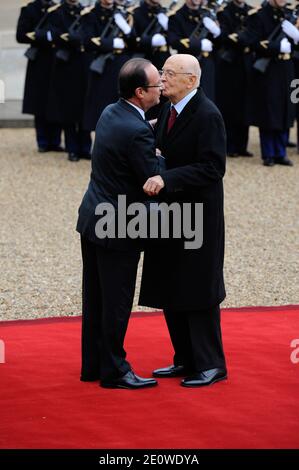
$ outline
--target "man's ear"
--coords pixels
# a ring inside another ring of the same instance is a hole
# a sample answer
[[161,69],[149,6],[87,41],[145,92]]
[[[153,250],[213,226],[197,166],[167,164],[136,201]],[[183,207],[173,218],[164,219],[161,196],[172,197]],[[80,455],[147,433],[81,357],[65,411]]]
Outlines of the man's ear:
[[189,75],[189,84],[193,87],[195,85],[197,78],[195,75],[191,75],[190,77]]
[[141,87],[139,87],[135,89],[135,96],[139,99],[143,98],[144,94],[144,89]]

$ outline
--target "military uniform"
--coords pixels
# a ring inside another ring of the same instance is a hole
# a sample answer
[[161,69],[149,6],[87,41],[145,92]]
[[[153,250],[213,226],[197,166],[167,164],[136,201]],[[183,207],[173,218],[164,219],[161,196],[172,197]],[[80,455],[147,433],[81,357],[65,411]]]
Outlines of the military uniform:
[[59,122],[63,125],[65,136],[65,142],[66,150],[69,154],[69,160],[76,161],[81,157],[90,158],[91,138],[89,132],[82,129],[84,102],[87,85],[87,78],[89,57],[84,51],[84,39],[82,29],[80,24],[82,16],[79,14],[85,12],[80,5],[72,6],[63,1],[62,6],[51,14],[51,22],[53,34],[53,41],[56,47],[54,65],[51,80],[48,108],[47,112],[49,119]]
[[[94,59],[100,56],[104,61],[104,71],[100,74],[89,69],[88,82],[83,121],[84,128],[91,131],[95,130],[97,122],[104,108],[118,99],[118,91],[117,87],[119,71],[124,63],[130,59],[135,41],[135,37],[133,27],[130,34],[126,36],[123,33],[116,25],[114,19],[114,14],[120,10],[103,8],[98,1],[94,8],[83,18],[82,25],[85,37],[84,46],[87,51],[92,51]],[[122,38],[125,43],[125,48],[121,49],[114,48],[114,38]],[[112,28],[108,28],[109,23]]]
[[249,128],[247,115],[248,109],[248,95],[250,67],[252,66],[252,54],[249,47],[243,47],[238,40],[238,33],[242,31],[245,27],[248,13],[251,9],[246,3],[242,8],[232,1],[222,10],[217,14],[221,29],[221,34],[218,40],[221,44],[218,56],[216,78],[216,102],[222,113],[225,123],[227,135],[227,151],[229,156],[251,156],[247,149]]
[[[257,10],[248,18],[248,25],[244,32],[238,35],[237,39],[243,47],[250,47],[255,51],[256,57],[250,79],[250,105],[249,124],[259,127],[262,158],[265,165],[271,166],[275,163],[292,165],[286,156],[286,148],[288,137],[288,130],[293,124],[295,108],[290,99],[290,87],[294,74],[294,69],[290,54],[281,53],[281,41],[284,36],[280,27],[284,10],[279,8],[274,8],[269,3]],[[258,59],[269,59],[267,68],[262,72],[257,69]],[[278,33],[273,35],[274,30]]]
[[[170,55],[169,47],[167,41],[167,27],[165,28],[159,23],[157,15],[160,13],[165,13],[165,9],[158,5],[153,7],[144,1],[139,7],[134,10],[134,26],[137,38],[137,48],[136,50],[137,54],[149,60],[160,70],[163,66],[165,62]],[[157,117],[160,111],[161,107],[167,100],[161,96],[161,100],[160,104],[155,106],[149,110],[146,114],[147,119],[152,119]],[[157,34],[162,35],[165,40],[165,44],[157,47],[153,46],[153,37]]]
[[[53,44],[51,38],[49,20],[49,14],[47,14],[47,8],[54,5],[52,2],[45,2],[42,0],[35,0],[22,8],[18,21],[16,37],[18,42],[31,45],[31,60],[28,61],[25,84],[23,106],[22,111],[26,114],[30,114],[34,115],[36,132],[37,144],[40,151],[56,150],[60,150],[61,126],[48,120],[46,115],[51,72],[53,64],[54,56]],[[41,26],[36,31],[37,25]],[[59,8],[58,4],[55,8]]]
[[192,34],[206,12],[206,10],[202,8],[195,10],[190,9],[185,5],[169,18],[168,37],[169,43],[173,49],[177,50],[178,53],[191,54],[198,58],[202,70],[201,85],[206,94],[210,99],[215,100],[215,55],[213,51],[209,52],[202,52],[202,46],[201,39],[208,39],[213,42],[214,38],[208,31],[204,33],[204,37],[199,37],[202,30],[200,26],[198,34]]
[[[134,11],[134,26],[137,38],[137,52],[142,54],[142,56],[149,60],[160,70],[167,59],[170,56],[169,47],[167,43],[167,29],[165,30],[160,24],[157,19],[157,14],[164,11],[164,8],[151,6],[144,2]],[[152,38],[157,33],[162,35],[165,37],[166,45],[158,47],[154,47],[152,44]]]

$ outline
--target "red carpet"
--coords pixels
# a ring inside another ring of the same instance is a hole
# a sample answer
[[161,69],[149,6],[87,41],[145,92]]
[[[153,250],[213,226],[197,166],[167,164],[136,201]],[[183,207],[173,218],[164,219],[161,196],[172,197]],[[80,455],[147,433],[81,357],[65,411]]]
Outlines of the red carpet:
[[[101,389],[97,383],[79,383],[80,333],[80,318],[0,323],[0,339],[4,340],[6,347],[6,364],[0,364],[0,448],[198,448],[299,448],[299,363],[292,363],[290,357],[292,350],[290,346],[292,340],[299,337],[299,305],[279,308],[259,308],[224,310],[222,318],[224,342],[229,372],[229,380],[203,389],[187,389],[179,386],[180,379],[161,380],[158,388],[138,391]],[[160,314],[132,317],[127,340],[128,356],[139,375],[149,376],[153,368],[171,363],[172,352],[163,318]]]

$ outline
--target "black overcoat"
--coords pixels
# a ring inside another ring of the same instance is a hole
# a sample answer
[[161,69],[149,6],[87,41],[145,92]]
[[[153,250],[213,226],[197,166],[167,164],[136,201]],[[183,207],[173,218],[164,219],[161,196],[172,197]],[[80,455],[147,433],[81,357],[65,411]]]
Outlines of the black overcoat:
[[26,73],[23,106],[23,113],[37,115],[42,117],[46,117],[50,81],[54,57],[53,43],[47,40],[47,32],[50,28],[49,21],[50,14],[38,32],[35,39],[30,39],[26,34],[34,31],[40,21],[46,13],[46,9],[41,0],[36,0],[26,6],[22,7],[17,26],[16,38],[18,42],[30,45],[38,48],[36,60],[28,62]]
[[[76,19],[80,15],[81,7],[70,8],[65,2],[61,7],[51,15],[51,22],[53,35],[53,39],[55,46],[55,55],[50,87],[48,107],[47,111],[49,120],[60,122],[65,124],[82,122],[85,96],[87,88],[87,79],[88,67],[90,53],[85,52],[84,47],[84,37],[81,25],[81,18],[75,27],[68,34],[70,26],[75,24]],[[64,61],[58,57],[62,50],[67,56]],[[67,40],[62,39],[66,37]]]
[[237,39],[233,40],[232,34],[237,34],[245,28],[248,14],[250,8],[246,3],[242,9],[233,2],[231,2],[218,14],[218,18],[221,29],[221,34],[218,40],[220,48],[218,52],[216,71],[216,103],[224,117],[225,123],[233,126],[246,125],[248,121],[248,98],[249,80],[253,59],[252,53],[248,47],[244,47]]
[[203,245],[197,249],[185,249],[183,239],[164,240],[153,243],[145,250],[143,273],[139,304],[181,311],[203,309],[218,305],[225,297],[225,291],[223,275],[224,241],[223,186],[222,180],[225,172],[226,140],[224,124],[220,113],[216,106],[208,99],[200,88],[197,93],[189,102],[177,118],[173,127],[167,136],[166,129],[169,112],[169,104],[165,104],[157,124],[157,144],[166,160],[166,171],[161,173],[165,184],[163,199],[168,203],[175,202],[203,203]]
[[[295,109],[290,99],[290,90],[291,83],[294,77],[294,66],[290,55],[280,54],[280,42],[282,38],[280,26],[281,20],[280,9],[275,9],[268,3],[253,14],[249,16],[246,30],[240,36],[240,42],[254,50],[256,55],[256,59],[263,58],[271,58],[270,63],[265,73],[261,73],[253,68],[250,78],[250,85],[249,89],[250,101],[248,124],[253,125],[266,130],[271,130],[284,131],[292,127],[295,113]],[[263,41],[268,41],[274,30],[278,30],[278,34],[274,35],[268,43]]]
[[[101,75],[89,70],[88,75],[88,82],[84,108],[83,123],[85,129],[90,131],[95,130],[99,117],[106,106],[118,100],[118,77],[120,69],[125,62],[130,59],[132,53],[131,49],[134,42],[134,31],[133,27],[130,36],[125,37],[121,31],[114,25],[112,29],[115,29],[115,34],[109,32],[104,36],[102,34],[115,10],[103,9],[100,4],[96,3],[94,9],[87,15],[83,18],[82,22],[85,38],[85,50],[93,52],[95,58],[101,55],[109,54],[109,58],[106,63],[104,71]],[[113,41],[114,37],[122,37],[126,44],[126,48],[120,51],[115,51],[113,47]],[[99,44],[93,43],[93,38],[100,38]]]

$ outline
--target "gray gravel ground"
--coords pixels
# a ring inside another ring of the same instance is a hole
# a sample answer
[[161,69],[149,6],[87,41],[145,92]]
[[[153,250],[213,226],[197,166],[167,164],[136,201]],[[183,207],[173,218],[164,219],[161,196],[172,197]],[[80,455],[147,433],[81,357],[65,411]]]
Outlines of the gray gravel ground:
[[[0,320],[23,319],[54,316],[75,315],[80,314],[81,288],[81,265],[79,236],[75,231],[75,227],[78,207],[89,179],[90,164],[87,160],[76,163],[67,162],[66,154],[38,154],[34,149],[34,134],[32,129],[0,129],[0,207],[1,215],[0,238],[1,273],[0,298]],[[228,166],[225,178],[226,246],[225,270],[227,294],[223,307],[236,307],[254,305],[270,305],[299,304],[298,273],[298,202],[299,158],[294,149],[288,153],[295,163],[293,168],[278,166],[268,168],[261,166],[256,129],[252,129],[250,148],[256,153],[254,158],[228,159]],[[143,308],[137,306],[135,301],[134,310]]]

